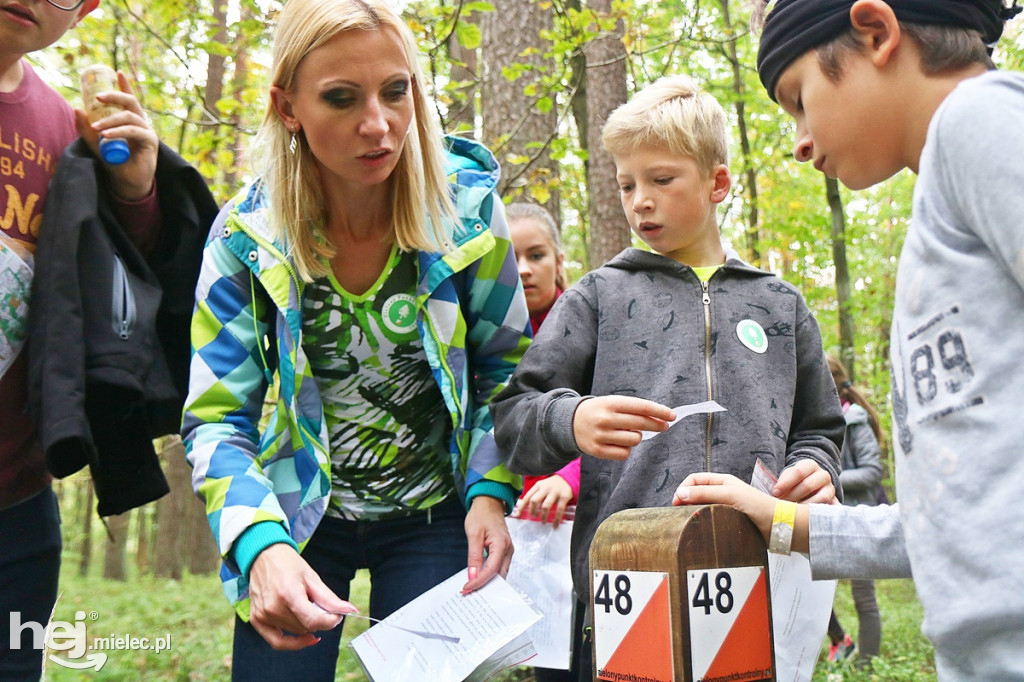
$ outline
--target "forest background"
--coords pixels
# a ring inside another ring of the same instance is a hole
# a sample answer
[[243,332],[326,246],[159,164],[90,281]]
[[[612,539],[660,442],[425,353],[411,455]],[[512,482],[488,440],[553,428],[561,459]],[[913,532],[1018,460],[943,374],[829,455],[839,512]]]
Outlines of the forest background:
[[[690,74],[723,103],[731,117],[733,190],[720,212],[721,233],[742,258],[798,286],[818,318],[826,350],[840,354],[889,427],[888,342],[897,258],[908,226],[914,178],[906,171],[867,191],[849,192],[792,157],[793,124],[764,93],[755,70],[757,39],[748,29],[749,2],[736,0],[415,0],[399,3],[420,42],[423,64],[444,130],[480,139],[494,151],[502,166],[501,192],[506,202],[523,199],[545,205],[560,222],[571,277],[575,279],[633,243],[619,203],[612,162],[600,145],[600,129],[609,112],[640,88],[665,74]],[[266,111],[272,27],[283,3],[266,0],[106,0],[58,44],[30,59],[77,106],[77,72],[89,63],[106,63],[127,73],[162,140],[200,170],[222,204],[253,174],[245,151]],[[173,579],[211,573],[218,562],[201,507],[189,490],[189,469],[181,457],[163,456],[173,493],[158,502],[98,524],[87,471],[57,483],[64,517],[65,569],[83,577],[95,573],[93,556],[102,551],[105,579],[147,574]],[[1001,69],[1024,70],[1024,19],[1011,22],[994,55]],[[886,481],[892,497],[891,460],[887,454]],[[181,451],[161,442],[164,453]]]

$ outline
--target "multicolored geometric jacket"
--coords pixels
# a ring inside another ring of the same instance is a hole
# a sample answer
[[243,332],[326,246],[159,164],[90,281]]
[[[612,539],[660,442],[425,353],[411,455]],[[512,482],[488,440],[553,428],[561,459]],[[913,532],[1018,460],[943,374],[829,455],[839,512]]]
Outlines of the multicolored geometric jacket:
[[[209,522],[224,561],[221,572],[225,593],[241,616],[248,618],[248,577],[241,574],[231,552],[236,539],[252,525],[267,520],[281,523],[301,551],[324,515],[330,495],[330,460],[327,431],[319,392],[302,346],[301,304],[304,286],[285,254],[288,248],[273,236],[268,223],[267,198],[258,180],[246,188],[218,216],[205,249],[192,326],[193,359],[182,430],[196,494],[205,500]],[[505,385],[530,340],[530,323],[501,201],[493,191],[500,173],[496,160],[485,147],[463,138],[445,138],[448,168],[460,224],[447,226],[454,248],[448,253],[418,252],[417,324],[432,371],[454,424],[450,450],[456,488],[467,505],[479,494],[501,499],[511,511],[521,486],[521,478],[507,470],[494,442],[489,402]],[[277,404],[261,434],[260,423],[265,394],[274,381],[274,365],[278,371]],[[269,337],[270,348],[260,342]]]

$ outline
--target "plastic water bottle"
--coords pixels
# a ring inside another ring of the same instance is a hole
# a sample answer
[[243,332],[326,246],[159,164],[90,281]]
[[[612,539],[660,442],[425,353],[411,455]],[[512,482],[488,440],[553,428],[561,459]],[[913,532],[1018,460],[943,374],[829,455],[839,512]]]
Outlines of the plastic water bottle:
[[[93,123],[120,110],[117,106],[97,101],[96,96],[100,93],[118,90],[116,75],[113,69],[105,65],[96,64],[86,67],[80,74],[80,83],[83,105],[90,123]],[[100,137],[99,144],[100,154],[104,162],[113,165],[118,165],[126,162],[130,156],[130,151],[126,140]]]

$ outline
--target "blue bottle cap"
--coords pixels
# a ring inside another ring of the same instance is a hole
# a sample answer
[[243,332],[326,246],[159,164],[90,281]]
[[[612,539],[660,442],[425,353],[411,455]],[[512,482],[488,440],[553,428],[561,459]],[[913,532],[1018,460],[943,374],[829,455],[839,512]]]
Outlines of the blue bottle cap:
[[100,155],[105,162],[111,165],[119,165],[125,163],[130,157],[130,152],[129,147],[126,141],[122,139],[113,139],[101,138],[99,142]]

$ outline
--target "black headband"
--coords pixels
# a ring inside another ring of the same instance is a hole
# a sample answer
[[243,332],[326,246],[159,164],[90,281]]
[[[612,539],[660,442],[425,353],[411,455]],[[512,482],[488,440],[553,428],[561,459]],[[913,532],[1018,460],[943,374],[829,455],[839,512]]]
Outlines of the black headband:
[[[767,14],[758,50],[757,67],[761,81],[773,101],[779,77],[788,65],[809,50],[829,42],[851,28],[850,13],[854,0],[779,0],[773,9]],[[1001,0],[886,0],[900,22],[918,24],[954,26],[978,31],[987,45],[993,45],[1002,34],[1004,23],[1022,9],[1015,4],[1009,8],[1004,7]]]

